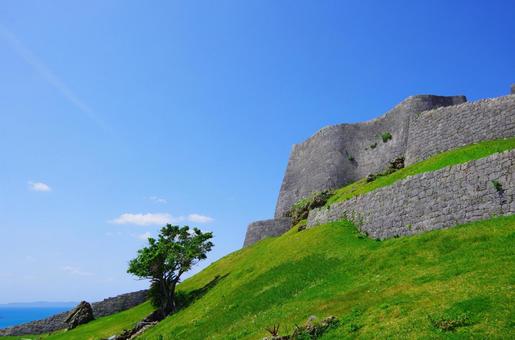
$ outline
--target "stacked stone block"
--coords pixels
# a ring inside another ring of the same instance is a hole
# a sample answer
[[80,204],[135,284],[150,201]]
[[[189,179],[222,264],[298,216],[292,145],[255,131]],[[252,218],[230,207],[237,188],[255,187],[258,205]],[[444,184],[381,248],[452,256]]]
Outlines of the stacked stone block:
[[388,186],[360,196],[325,207],[312,210],[308,217],[308,227],[343,219],[352,220],[360,229],[371,237],[380,239],[451,227],[455,225],[502,215],[509,215],[515,213],[515,149],[466,163],[448,167],[435,171],[412,176]]

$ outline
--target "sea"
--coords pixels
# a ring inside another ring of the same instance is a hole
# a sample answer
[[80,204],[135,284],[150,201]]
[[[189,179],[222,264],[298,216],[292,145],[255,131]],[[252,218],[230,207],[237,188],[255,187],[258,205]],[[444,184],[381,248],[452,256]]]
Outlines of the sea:
[[43,319],[52,315],[66,311],[70,310],[72,307],[68,306],[40,307],[27,307],[19,306],[13,307],[4,305],[0,307],[0,329],[36,320]]

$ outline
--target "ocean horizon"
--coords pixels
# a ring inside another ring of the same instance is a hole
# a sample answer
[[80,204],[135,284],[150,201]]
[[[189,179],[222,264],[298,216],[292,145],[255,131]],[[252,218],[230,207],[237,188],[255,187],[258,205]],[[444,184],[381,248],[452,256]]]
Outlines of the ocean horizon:
[[0,329],[9,327],[21,324],[32,321],[43,319],[56,314],[70,310],[70,309],[74,307],[68,306],[40,307],[8,306],[4,305],[0,307]]

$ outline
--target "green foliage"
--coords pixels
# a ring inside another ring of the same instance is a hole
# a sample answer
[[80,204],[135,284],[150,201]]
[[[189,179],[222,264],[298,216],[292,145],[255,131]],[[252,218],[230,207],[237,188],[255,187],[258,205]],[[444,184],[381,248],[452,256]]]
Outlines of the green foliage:
[[371,150],[372,149],[375,149],[377,146],[377,142],[375,143],[370,145]]
[[500,193],[503,192],[503,188],[501,183],[497,180],[492,180],[491,182],[496,191]]
[[379,188],[387,186],[392,184],[407,177],[426,172],[434,171],[443,168],[447,166],[459,164],[489,156],[495,153],[501,152],[515,148],[515,136],[514,138],[486,141],[466,146],[438,154],[418,163],[414,164],[384,176],[375,176],[372,181],[367,182],[367,179],[362,179],[337,190],[334,193],[327,201],[327,205],[340,201],[346,200],[356,196],[361,195]]
[[460,315],[467,315],[468,323],[455,328],[451,334],[465,338],[513,338],[511,318],[515,302],[509,288],[515,275],[515,267],[506,264],[513,260],[513,243],[515,239],[515,215],[468,224],[464,226],[378,242],[367,238],[359,239],[355,227],[348,222],[336,222],[299,232],[289,232],[277,238],[268,238],[225,257],[179,285],[178,290],[185,293],[203,288],[217,276],[227,275],[193,303],[167,318],[141,336],[142,339],[206,339],[254,339],[268,336],[266,328],[280,323],[282,332],[289,335],[311,315],[335,315],[340,321],[338,325],[321,334],[320,339],[370,338],[440,338],[443,331],[428,320],[428,314],[439,324],[443,315],[449,323],[461,320]]
[[327,190],[319,192],[316,192],[300,200],[295,203],[287,214],[292,220],[292,224],[295,225],[302,220],[307,218],[310,210],[323,206],[332,195],[332,191]]
[[384,132],[381,136],[381,138],[383,142],[383,143],[387,143],[388,141],[392,139],[392,134],[389,132]]
[[206,254],[212,249],[213,244],[210,240],[213,234],[209,232],[204,233],[200,229],[196,228],[191,229],[187,226],[181,227],[168,224],[162,228],[157,240],[153,238],[148,239],[148,245],[138,251],[138,256],[134,259],[130,261],[127,272],[144,279],[147,279],[151,281],[150,289],[149,293],[152,304],[161,310],[164,316],[174,311],[176,306],[175,295],[175,288],[180,279],[182,274],[190,270],[193,265],[206,258]]

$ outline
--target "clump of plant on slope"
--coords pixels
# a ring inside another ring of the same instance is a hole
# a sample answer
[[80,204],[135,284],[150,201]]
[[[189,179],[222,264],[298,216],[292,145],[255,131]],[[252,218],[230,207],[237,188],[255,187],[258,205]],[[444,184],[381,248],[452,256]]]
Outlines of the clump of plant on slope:
[[306,197],[296,202],[290,209],[286,215],[292,219],[292,225],[295,225],[299,222],[307,218],[310,210],[320,207],[325,205],[327,201],[332,195],[334,191],[327,190],[322,191],[313,193]]
[[151,281],[149,293],[152,304],[156,307],[162,318],[176,311],[176,287],[184,273],[190,270],[193,265],[206,258],[206,254],[212,249],[213,245],[211,241],[213,234],[210,232],[203,232],[197,228],[190,229],[188,226],[178,227],[169,224],[162,228],[157,239],[149,238],[147,246],[139,250],[136,258],[130,261],[127,272],[132,274],[142,279],[147,279]]
[[381,136],[383,143],[386,143],[393,138],[391,133],[389,132],[384,132]]

